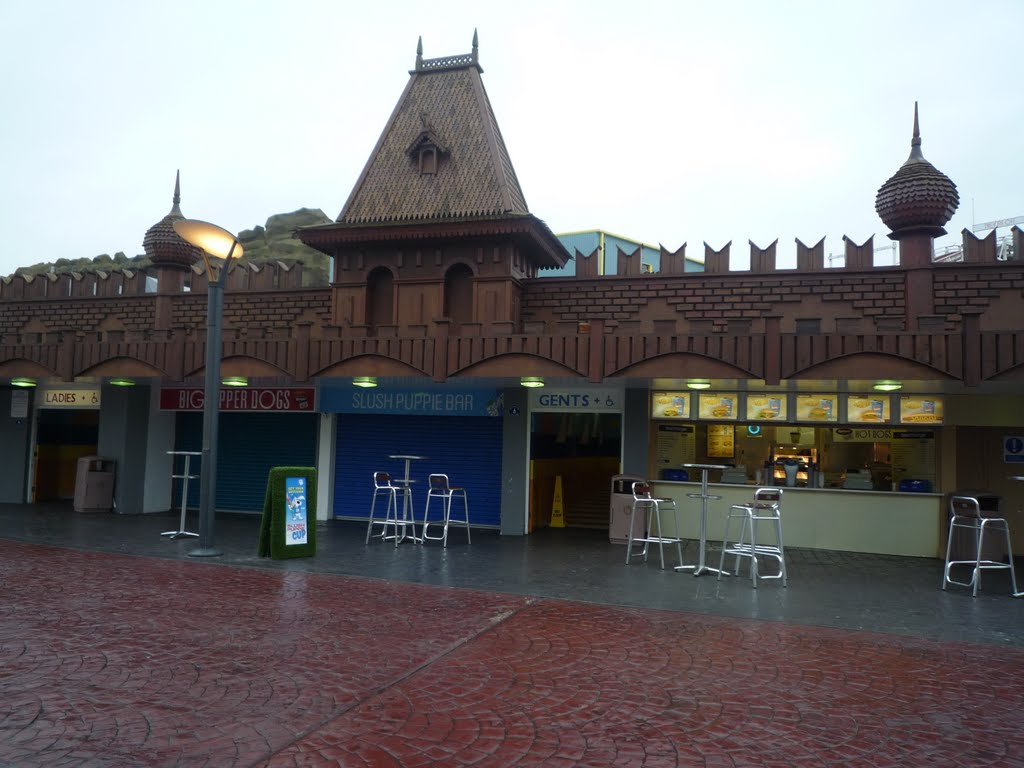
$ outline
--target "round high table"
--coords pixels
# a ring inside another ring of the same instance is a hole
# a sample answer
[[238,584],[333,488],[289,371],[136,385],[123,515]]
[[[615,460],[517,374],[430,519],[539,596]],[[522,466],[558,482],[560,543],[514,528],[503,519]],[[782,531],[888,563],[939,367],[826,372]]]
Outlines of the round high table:
[[[415,542],[422,542],[422,538],[416,536],[415,513],[412,507],[411,488],[410,492],[404,495],[402,518],[402,532],[400,536],[396,527],[395,534],[399,543],[408,537]],[[404,478],[394,480],[408,488],[413,481],[410,477],[410,467],[412,461],[425,460],[429,458],[425,456],[400,454],[398,455],[388,455],[390,459],[400,460],[404,461]],[[411,536],[405,533],[406,526],[411,527]]]
[[701,499],[701,510],[699,534],[699,557],[697,565],[683,565],[675,567],[675,571],[693,570],[693,576],[699,576],[709,572],[720,573],[719,569],[706,565],[706,554],[707,532],[706,522],[709,500],[721,500],[721,496],[708,494],[708,475],[711,470],[720,470],[729,469],[727,465],[688,463],[681,466],[688,469],[699,469],[701,473],[701,488],[700,493],[687,493],[687,498]]
[[[1024,482],[1024,476],[1009,476],[1009,480],[1010,479],[1015,481]],[[1024,590],[1019,592],[1013,593],[1013,597],[1017,598],[1018,597],[1024,597]]]

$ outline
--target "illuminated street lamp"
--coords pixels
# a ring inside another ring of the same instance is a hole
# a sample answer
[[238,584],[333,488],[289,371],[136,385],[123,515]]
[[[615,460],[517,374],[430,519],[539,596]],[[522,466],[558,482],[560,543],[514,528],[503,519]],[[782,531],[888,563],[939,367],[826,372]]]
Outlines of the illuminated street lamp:
[[[199,547],[187,554],[193,557],[220,556],[222,552],[214,547],[214,529],[221,349],[221,333],[224,285],[231,258],[242,256],[243,249],[233,234],[216,225],[198,220],[181,219],[173,222],[174,231],[184,240],[202,251],[208,283],[206,354],[200,487]],[[222,260],[216,280],[212,279],[214,272],[210,256]]]

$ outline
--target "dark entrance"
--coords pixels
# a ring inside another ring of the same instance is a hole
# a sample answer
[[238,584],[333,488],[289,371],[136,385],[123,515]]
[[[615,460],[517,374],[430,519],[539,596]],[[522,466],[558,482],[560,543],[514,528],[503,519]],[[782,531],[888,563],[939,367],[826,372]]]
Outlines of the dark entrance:
[[556,478],[561,477],[563,507],[566,527],[608,530],[609,521],[610,485],[612,476],[619,473],[621,464],[621,413],[570,413],[540,412],[532,415],[530,449],[531,469],[529,530],[550,525]]
[[99,410],[39,409],[37,420],[33,497],[36,502],[74,499],[78,458],[97,454],[99,425]]

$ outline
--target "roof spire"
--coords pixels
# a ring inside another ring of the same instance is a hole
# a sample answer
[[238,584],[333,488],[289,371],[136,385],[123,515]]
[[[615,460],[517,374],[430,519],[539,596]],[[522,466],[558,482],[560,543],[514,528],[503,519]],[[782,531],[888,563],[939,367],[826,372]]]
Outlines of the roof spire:
[[172,200],[172,208],[169,215],[183,216],[179,206],[181,197],[180,196],[180,168],[176,172],[176,176],[174,192]]
[[924,160],[921,148],[921,140],[919,127],[918,106],[918,102],[915,100],[914,113],[913,135],[911,144],[912,148],[910,156],[907,160]]
[[423,51],[422,36],[419,36],[418,41],[416,52],[416,62],[415,67],[417,70],[421,69],[423,60]]
[[474,63],[478,62],[478,37],[477,30],[475,27],[472,42],[472,49],[471,56]]

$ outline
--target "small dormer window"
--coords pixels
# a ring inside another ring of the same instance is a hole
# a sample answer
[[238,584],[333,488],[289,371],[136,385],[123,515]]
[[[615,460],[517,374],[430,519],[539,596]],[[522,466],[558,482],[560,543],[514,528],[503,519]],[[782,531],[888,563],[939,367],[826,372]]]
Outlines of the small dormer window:
[[421,174],[428,174],[432,175],[437,173],[437,166],[438,154],[436,146],[425,144],[419,148],[419,170]]
[[408,147],[407,154],[416,165],[421,175],[436,175],[439,171],[442,160],[449,152],[425,114],[421,114],[422,129]]

